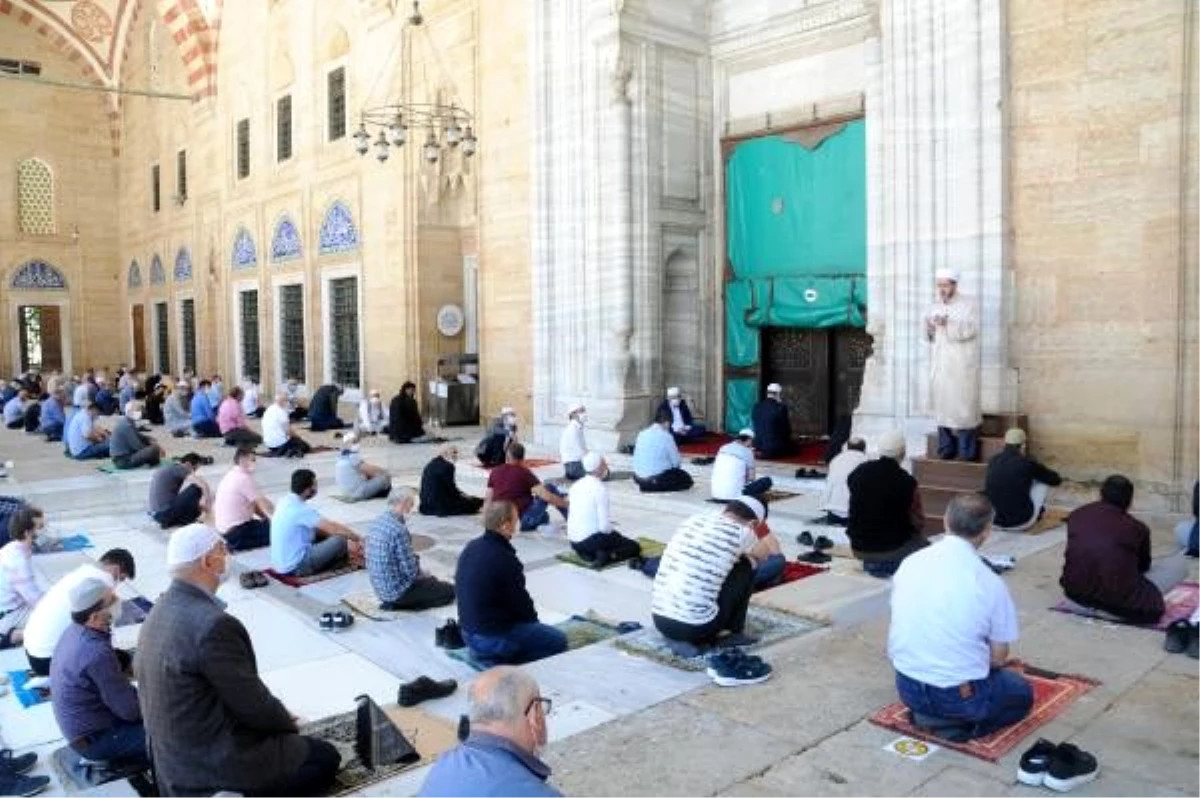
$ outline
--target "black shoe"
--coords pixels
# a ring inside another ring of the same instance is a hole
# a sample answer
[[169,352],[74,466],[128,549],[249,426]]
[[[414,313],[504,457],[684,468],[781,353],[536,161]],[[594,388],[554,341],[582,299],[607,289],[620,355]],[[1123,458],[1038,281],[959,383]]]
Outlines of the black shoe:
[[447,621],[440,630],[442,634],[442,638],[439,644],[441,647],[452,650],[464,648],[466,644],[462,637],[461,630],[456,620],[451,619]]
[[814,550],[797,556],[797,561],[812,564],[826,564],[832,561],[831,555],[819,551]]
[[457,739],[461,742],[465,742],[469,736],[470,730],[470,720],[468,715],[462,714],[459,718],[456,733]]
[[1098,762],[1094,756],[1068,743],[1062,743],[1055,749],[1042,785],[1057,792],[1066,792],[1094,780],[1098,773]]
[[451,695],[457,688],[457,682],[452,679],[436,681],[426,676],[421,676],[411,682],[400,686],[398,694],[398,703],[405,707],[411,707],[428,700],[433,700]]
[[1193,637],[1193,627],[1188,621],[1183,619],[1172,622],[1166,629],[1163,647],[1168,653],[1185,653]]
[[435,628],[435,646],[441,648],[445,648],[445,626]]
[[1044,739],[1039,739],[1033,746],[1024,752],[1020,759],[1017,776],[1020,783],[1032,786],[1041,786],[1049,769],[1050,763],[1057,749],[1056,744]]
[[832,540],[826,536],[820,534],[813,543],[813,546],[816,551],[823,551],[834,548],[834,544]]
[[760,639],[756,637],[738,632],[717,639],[713,645],[719,649],[737,648],[750,646],[758,643]]
[[33,796],[46,789],[50,782],[50,778],[46,776],[29,776],[17,774],[5,774],[0,777],[0,794],[12,796]]
[[1186,653],[1190,657],[1194,659],[1200,658],[1200,627],[1194,625],[1191,627],[1190,640]]
[[14,756],[14,752],[10,749],[3,749],[0,753],[0,777],[25,774],[34,767],[39,756],[35,753],[31,752],[18,756]]
[[644,568],[645,560],[642,556],[636,556],[631,558],[626,562],[629,569],[640,571]]
[[807,530],[800,533],[797,538],[797,542],[801,545],[811,547],[814,545],[814,539],[810,531]]

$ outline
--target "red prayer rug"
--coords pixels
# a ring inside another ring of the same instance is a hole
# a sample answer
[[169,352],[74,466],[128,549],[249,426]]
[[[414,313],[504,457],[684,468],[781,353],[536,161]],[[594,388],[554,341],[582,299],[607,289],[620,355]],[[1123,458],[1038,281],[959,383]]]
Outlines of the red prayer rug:
[[1148,629],[1165,630],[1173,621],[1190,618],[1200,604],[1200,584],[1193,582],[1183,582],[1178,584],[1164,596],[1165,610],[1155,624],[1131,624],[1108,613],[1090,608],[1083,607],[1068,600],[1064,599],[1050,609],[1061,612],[1123,625],[1130,625]]
[[677,446],[681,455],[692,457],[705,456],[714,456],[721,447],[732,440],[731,436],[712,432],[708,432],[704,436],[686,441]]
[[911,723],[909,710],[904,704],[897,702],[880,709],[869,718],[870,722],[904,735],[924,740],[991,762],[996,762],[1039,728],[1060,715],[1081,696],[1100,683],[1087,677],[1063,674],[1047,676],[1045,671],[1028,672],[1023,665],[1015,665],[1030,682],[1034,692],[1034,705],[1029,714],[1022,721],[999,730],[987,736],[966,742],[953,742],[916,728]]
[[829,570],[828,565],[818,565],[789,561],[785,565],[780,581],[768,587],[758,589],[754,592],[760,592],[773,589],[782,585],[819,574],[824,573]]
[[[530,470],[541,467],[558,463],[558,461],[554,459],[527,458],[523,461],[523,465]],[[480,464],[480,467],[490,471],[500,464],[494,464],[484,465]]]

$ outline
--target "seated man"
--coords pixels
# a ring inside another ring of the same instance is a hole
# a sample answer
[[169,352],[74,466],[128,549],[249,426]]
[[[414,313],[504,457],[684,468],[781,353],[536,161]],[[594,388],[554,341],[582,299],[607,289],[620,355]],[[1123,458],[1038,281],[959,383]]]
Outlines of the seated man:
[[175,437],[183,437],[191,432],[192,427],[190,390],[185,382],[179,382],[163,402],[163,412],[164,424],[169,432]]
[[587,420],[586,409],[582,403],[575,402],[568,410],[568,420],[560,436],[560,458],[563,464],[565,477],[569,480],[577,480],[584,476],[585,470],[582,465],[582,459],[588,450],[584,433],[584,426]]
[[253,643],[245,628],[215,596],[218,587],[228,574],[228,555],[221,537],[209,527],[197,523],[173,533],[167,547],[167,563],[174,581],[159,599],[142,627],[135,667],[144,719],[160,795],[211,795],[223,791],[254,795],[325,795],[342,761],[335,747],[326,741],[297,734],[297,719],[270,691],[258,675]]
[[292,416],[287,409],[288,405],[288,395],[281,391],[276,396],[275,402],[264,412],[262,420],[262,432],[263,442],[273,456],[284,457],[304,457],[312,448],[295,431],[292,426]]
[[96,391],[94,401],[101,414],[106,416],[115,414],[118,409],[118,397],[109,384],[106,377],[102,376],[96,378]]
[[75,412],[72,416],[65,435],[68,455],[76,460],[99,459],[106,459],[110,456],[108,431],[96,425],[95,421],[99,414],[99,410],[95,404],[89,402],[83,409]]
[[653,586],[651,610],[655,626],[665,638],[693,647],[714,643],[721,646],[750,645],[757,640],[744,634],[747,612],[755,580],[755,566],[772,554],[770,544],[759,539],[756,532],[766,513],[764,505],[753,497],[743,496],[729,502],[719,515],[703,513],[689,517],[670,539],[662,556]]
[[459,556],[455,578],[458,617],[464,639],[475,659],[484,665],[528,663],[564,652],[567,648],[567,635],[557,628],[541,623],[525,585],[524,568],[510,541],[520,525],[515,505],[505,501],[494,501],[487,506],[483,519],[485,530],[481,536],[468,543]]
[[515,410],[507,406],[502,408],[498,417],[494,419],[487,433],[476,448],[476,455],[482,465],[486,467],[502,465],[505,461],[508,448],[516,441],[517,425]]
[[50,668],[53,712],[64,737],[75,752],[89,760],[109,763],[115,767],[144,770],[150,767],[137,691],[130,682],[127,661],[123,663],[113,646],[111,634],[113,619],[112,608],[118,601],[111,584],[99,578],[89,577],[74,586],[69,593],[70,625],[63,633],[55,649]]
[[261,418],[265,410],[260,401],[260,388],[258,382],[250,376],[246,376],[242,387],[243,391],[241,399],[242,409],[245,417]]
[[220,403],[217,414],[217,425],[226,445],[233,446],[256,446],[262,442],[262,436],[252,430],[248,426],[247,416],[243,406],[243,388],[235,385],[231,389],[228,395]]
[[924,515],[916,480],[900,466],[907,452],[903,433],[894,430],[884,434],[879,441],[879,459],[858,465],[846,480],[850,494],[847,533],[854,556],[863,561],[864,572],[880,578],[891,577],[905,557],[929,544],[924,534]]
[[406,526],[405,516],[414,509],[417,493],[411,488],[400,488],[389,497],[386,512],[370,526],[364,545],[366,566],[372,587],[384,610],[420,610],[448,605],[455,600],[454,586],[437,579],[420,569],[419,557],[413,550],[411,536]]
[[211,385],[208,379],[203,379],[199,384],[191,399],[190,412],[193,437],[202,438],[220,437],[221,433],[217,420],[216,412],[211,403],[209,392]]
[[317,481],[315,473],[308,469],[298,469],[291,475],[291,492],[280,501],[271,516],[270,529],[271,563],[275,571],[283,575],[310,576],[342,565],[349,555],[361,554],[359,533],[342,524],[322,517],[306,503],[317,494]]
[[1178,544],[1187,556],[1195,558],[1198,554],[1198,538],[1200,538],[1200,481],[1196,481],[1193,487],[1193,507],[1192,518],[1180,521],[1175,528],[1175,534]]
[[1000,531],[1023,532],[1033,527],[1044,512],[1044,504],[1049,488],[1061,484],[1062,479],[1056,472],[1040,464],[1025,453],[1025,432],[1018,427],[1006,431],[1004,449],[990,460],[987,466],[984,491],[992,503],[996,514],[993,528]]
[[319,387],[313,395],[309,407],[309,416],[313,432],[341,429],[349,425],[339,417],[338,404],[342,391],[341,387],[335,384],[326,384]]
[[131,469],[146,466],[156,467],[167,452],[151,438],[138,430],[137,425],[142,417],[142,402],[134,399],[126,407],[125,414],[116,421],[109,442],[109,452],[115,466],[120,469]]
[[[49,677],[52,658],[63,633],[72,624],[70,600],[71,591],[86,580],[99,579],[111,588],[136,576],[136,564],[130,552],[122,548],[114,548],[104,553],[96,564],[88,563],[78,566],[53,584],[32,612],[24,629],[23,643],[31,671],[38,676]],[[123,658],[122,670],[127,669],[131,658],[124,652],[117,651],[118,658]]]
[[47,441],[61,441],[66,425],[66,418],[64,404],[65,390],[58,387],[42,404],[39,425],[40,430],[45,436]]
[[1009,661],[1010,645],[1018,639],[1017,613],[1005,584],[977,553],[990,534],[993,513],[989,500],[981,494],[960,494],[949,502],[944,520],[947,533],[939,542],[907,557],[896,572],[892,584],[888,653],[894,668],[898,696],[911,711],[915,725],[956,741],[984,736],[1024,718],[1034,704],[1032,687],[1019,673],[1003,668]]
[[46,592],[40,584],[32,566],[33,541],[44,525],[44,512],[38,508],[28,505],[21,505],[10,517],[8,529],[10,540],[0,548],[0,650],[17,646],[23,643],[25,627],[32,613]]
[[633,457],[634,480],[642,492],[672,492],[688,490],[694,485],[691,475],[681,468],[681,458],[674,438],[669,430],[670,414],[660,410],[655,418],[655,422],[639,433],[635,442]]
[[394,443],[422,443],[431,440],[424,430],[420,411],[416,396],[416,386],[412,381],[406,381],[399,392],[391,401],[388,413],[388,438]]
[[24,388],[20,388],[15,395],[3,405],[3,418],[5,426],[9,429],[21,429],[24,425],[24,417],[26,406],[30,400],[28,391]]
[[572,485],[569,492],[569,503],[571,510],[567,520],[567,535],[574,553],[598,568],[611,562],[627,560],[641,554],[640,544],[621,535],[612,528],[608,488],[603,482],[608,470],[606,460],[596,452],[588,452],[583,458],[582,466],[585,472],[584,476]]
[[518,509],[521,531],[530,531],[550,522],[548,507],[553,506],[563,515],[564,519],[568,517],[568,499],[557,486],[543,483],[524,463],[525,451],[523,444],[515,443],[508,448],[507,463],[490,470],[484,504],[497,500],[512,502]]
[[826,487],[821,507],[826,513],[826,523],[839,526],[846,526],[848,522],[850,494],[847,481],[849,476],[858,466],[867,461],[865,440],[860,437],[852,435],[846,442],[845,449],[839,453],[830,461],[826,482]]
[[[167,397],[167,386],[160,381],[155,383],[153,388],[146,392],[145,405],[145,418],[151,425],[163,425],[165,421],[164,416],[164,404]],[[147,380],[148,384],[155,378],[151,378]]]
[[767,388],[766,396],[753,407],[751,416],[756,444],[760,454],[764,459],[783,458],[796,453],[797,447],[793,440],[788,407],[782,402],[782,387],[777,383],[771,383]]
[[285,407],[288,411],[289,419],[294,422],[300,421],[308,416],[308,397],[307,388],[292,376],[278,389],[277,396],[281,391],[286,397]]
[[679,442],[702,437],[706,434],[706,429],[703,425],[695,423],[691,410],[678,387],[668,387],[666,397],[656,410],[656,417],[665,411],[670,417],[670,430],[675,439]]
[[770,477],[756,478],[754,447],[754,432],[747,427],[740,431],[735,439],[720,448],[714,460],[711,481],[711,490],[712,498],[722,502],[736,499],[743,495],[759,497],[771,489],[773,482]]
[[446,444],[438,455],[431,459],[423,469],[420,486],[420,501],[419,510],[421,514],[441,517],[459,515],[472,515],[480,511],[484,500],[463,493],[455,484],[455,464],[458,454],[457,446],[453,444]]
[[213,502],[213,508],[215,527],[231,551],[241,551],[267,546],[270,542],[270,522],[274,508],[271,502],[261,493],[253,477],[257,457],[253,449],[242,447],[234,455],[234,465],[219,482]]
[[190,524],[198,520],[212,508],[213,498],[209,484],[197,474],[199,466],[204,465],[204,458],[192,451],[181,457],[178,462],[165,464],[156,469],[151,479],[149,490],[149,511],[156,522],[164,529]]
[[388,432],[389,414],[388,408],[383,405],[380,393],[377,389],[372,389],[367,398],[360,400],[358,415],[358,429],[363,434],[376,435]]
[[1163,595],[1187,576],[1187,564],[1182,552],[1151,561],[1150,530],[1144,523],[1128,513],[1135,492],[1132,484],[1125,476],[1113,475],[1106,479],[1100,488],[1100,500],[1074,510],[1067,519],[1067,545],[1060,583],[1068,599],[1078,604],[1112,614],[1129,623],[1150,624],[1157,622],[1164,612]]
[[549,767],[537,757],[547,743],[547,719],[551,706],[550,699],[541,697],[537,682],[524,671],[507,665],[486,671],[475,680],[468,692],[470,735],[455,748],[441,755],[430,770],[418,794],[422,796],[544,796],[551,798],[562,794],[547,782],[551,772]]
[[220,374],[213,374],[206,392],[208,395],[210,406],[215,409],[218,409],[225,396],[223,383]]
[[365,462],[359,452],[358,437],[350,431],[343,436],[341,450],[335,465],[335,480],[339,489],[348,501],[358,502],[387,496],[392,488],[391,478],[386,468]]

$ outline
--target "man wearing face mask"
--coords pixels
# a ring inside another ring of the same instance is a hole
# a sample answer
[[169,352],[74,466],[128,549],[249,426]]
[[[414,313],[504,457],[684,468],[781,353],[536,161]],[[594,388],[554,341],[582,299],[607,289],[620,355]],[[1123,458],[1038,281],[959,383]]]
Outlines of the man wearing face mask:
[[166,451],[150,437],[138,431],[137,424],[142,418],[142,402],[137,399],[126,404],[125,415],[116,421],[109,442],[109,452],[114,464],[118,469],[130,469],[145,466],[157,466]]
[[52,703],[55,719],[72,749],[89,760],[108,762],[115,766],[148,769],[146,735],[136,689],[132,686],[111,641],[112,607],[118,601],[110,583],[96,577],[89,577],[73,587],[68,596],[72,622],[58,642],[51,663]]
[[500,414],[493,422],[487,433],[476,449],[476,455],[484,467],[492,467],[504,464],[509,448],[517,439],[517,420],[514,408],[506,406],[501,408]]
[[406,381],[400,391],[391,401],[387,419],[389,439],[394,443],[418,443],[433,442],[433,438],[425,433],[420,410],[416,397],[416,385],[410,381]]
[[538,757],[547,740],[547,718],[552,706],[551,700],[541,696],[538,685],[532,677],[515,667],[502,666],[483,672],[469,690],[470,734],[460,745],[439,757],[418,794],[422,796],[561,796],[561,792],[547,782],[552,770]]
[[387,433],[389,421],[389,409],[383,405],[380,393],[377,389],[370,390],[369,397],[360,401],[358,415],[358,428],[361,434],[377,435],[381,433]]
[[325,795],[341,763],[337,749],[325,741],[298,735],[297,720],[259,678],[251,637],[241,622],[225,611],[225,603],[215,596],[218,588],[228,575],[228,552],[222,538],[210,527],[196,523],[173,533],[168,544],[167,561],[173,580],[170,587],[159,599],[143,625],[135,668],[157,782],[162,795],[210,795],[224,790],[250,795]]
[[278,573],[299,576],[310,576],[342,565],[348,555],[362,556],[361,535],[344,525],[323,517],[307,503],[317,494],[317,481],[315,473],[308,469],[299,469],[293,472],[291,479],[291,492],[281,500],[275,508],[271,518],[270,532],[271,564]]
[[704,425],[695,423],[693,415],[686,401],[682,396],[680,388],[672,386],[667,389],[666,397],[660,404],[656,412],[656,416],[665,412],[671,416],[670,430],[677,442],[703,437],[707,433]]
[[563,463],[566,478],[570,480],[582,479],[587,474],[582,464],[583,457],[588,451],[584,431],[584,426],[587,421],[586,409],[582,403],[576,402],[568,410],[568,421],[560,437],[560,458]]

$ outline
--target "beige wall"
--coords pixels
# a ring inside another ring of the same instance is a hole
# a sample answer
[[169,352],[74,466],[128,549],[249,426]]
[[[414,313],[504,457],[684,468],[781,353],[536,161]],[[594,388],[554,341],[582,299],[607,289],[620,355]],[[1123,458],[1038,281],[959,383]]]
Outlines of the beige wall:
[[[1163,503],[1189,487],[1197,472],[1196,208],[1195,37],[1185,37],[1188,0],[1166,0],[1132,4],[1118,0],[1015,0],[1010,4],[1012,253],[1017,288],[1012,362],[1020,370],[1020,407],[1030,415],[1035,452],[1076,480],[1102,479],[1107,473],[1122,472],[1138,479],[1142,502]],[[1186,45],[1192,47],[1191,74],[1183,82]],[[1181,116],[1185,87],[1191,96],[1190,119]]]
[[[0,374],[8,375],[19,358],[15,306],[66,301],[69,324],[70,364],[76,372],[90,366],[113,366],[124,359],[121,330],[113,330],[107,309],[115,304],[118,294],[117,210],[111,200],[116,192],[116,175],[109,121],[109,99],[103,93],[31,85],[7,79],[0,82],[0,197],[0,286]],[[57,235],[33,236],[18,232],[15,179],[19,162],[34,156],[48,163],[55,174]],[[50,47],[47,41],[9,16],[0,16],[0,52],[4,57],[40,62],[43,78],[85,84],[81,68]],[[8,290],[13,270],[33,257],[43,259],[65,272],[68,292],[15,292]],[[78,228],[78,241],[71,235]]]

